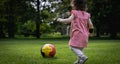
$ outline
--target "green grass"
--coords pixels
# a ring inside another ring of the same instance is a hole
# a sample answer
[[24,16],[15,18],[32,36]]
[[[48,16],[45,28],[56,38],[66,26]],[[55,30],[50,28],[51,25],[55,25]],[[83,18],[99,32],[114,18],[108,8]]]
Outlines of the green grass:
[[[76,57],[73,52],[69,49],[68,42],[70,40],[66,39],[14,39],[8,40],[10,39],[3,39],[5,40],[0,40],[0,64],[73,64],[73,63],[76,59]],[[85,48],[84,50],[85,54],[89,57],[88,62],[87,60],[86,64],[120,64],[120,40],[91,40],[90,39],[88,48]],[[56,54],[54,58],[43,58],[40,53],[40,50],[41,46],[45,44],[46,43],[51,43],[55,45],[56,49]]]

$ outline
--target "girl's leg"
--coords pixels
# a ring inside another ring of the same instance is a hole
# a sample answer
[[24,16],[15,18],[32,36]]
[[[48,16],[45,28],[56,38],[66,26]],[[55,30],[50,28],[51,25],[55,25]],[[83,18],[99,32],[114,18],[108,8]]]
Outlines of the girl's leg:
[[84,49],[82,48],[77,48],[70,46],[71,49],[78,57],[82,57],[84,54],[82,50]]
[[77,64],[84,64],[84,63],[88,58],[89,57],[85,56],[82,50],[83,50],[83,48],[79,48],[71,47],[70,45],[71,50],[78,56],[78,61],[74,63]]

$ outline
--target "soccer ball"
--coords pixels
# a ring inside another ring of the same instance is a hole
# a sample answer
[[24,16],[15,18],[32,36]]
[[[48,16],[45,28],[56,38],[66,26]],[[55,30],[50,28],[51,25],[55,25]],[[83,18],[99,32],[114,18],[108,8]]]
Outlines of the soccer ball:
[[56,50],[54,45],[52,44],[44,44],[41,48],[40,52],[41,50],[41,55],[44,57],[54,57],[55,53],[56,55]]

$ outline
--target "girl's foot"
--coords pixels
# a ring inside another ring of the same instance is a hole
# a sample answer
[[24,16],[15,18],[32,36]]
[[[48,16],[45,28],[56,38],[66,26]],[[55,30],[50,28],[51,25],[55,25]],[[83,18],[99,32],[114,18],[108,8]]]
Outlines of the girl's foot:
[[83,58],[82,56],[78,63],[79,64],[84,64],[88,59],[88,57],[87,56],[83,56]]

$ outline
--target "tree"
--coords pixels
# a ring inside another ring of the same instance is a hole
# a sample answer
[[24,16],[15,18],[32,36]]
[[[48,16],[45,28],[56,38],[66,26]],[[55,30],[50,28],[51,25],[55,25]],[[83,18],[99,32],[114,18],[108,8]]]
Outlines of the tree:
[[3,32],[6,32],[2,29],[4,29],[4,25],[3,25],[5,21],[6,21],[4,17],[5,17],[4,14],[5,16],[5,11],[4,4],[5,0],[0,0],[0,38],[4,38],[5,37],[5,33]]
[[120,10],[120,6],[118,1],[111,0],[109,1],[110,5],[110,11],[107,18],[109,18],[110,24],[109,22],[109,26],[110,38],[117,38],[117,33],[119,33],[120,31],[119,26],[120,28],[119,16],[120,18],[120,12],[119,14]]
[[40,32],[39,34],[40,30],[40,21],[39,23],[40,17],[40,10],[39,5],[40,7],[40,2],[41,1],[37,0],[37,10],[36,14],[37,12],[36,23],[36,37],[39,38],[40,38]]
[[[40,38],[38,36],[40,36],[40,34],[39,34],[41,32],[42,33],[42,31],[40,31],[40,28],[41,26],[40,25],[42,25],[42,28],[43,26],[48,26],[44,24],[48,24],[51,25],[52,22],[54,24],[54,19],[56,17],[56,13],[58,13],[61,10],[58,11],[60,5],[61,6],[60,3],[63,2],[61,0],[41,0],[39,1],[39,0],[37,0],[36,6],[37,6],[37,9],[36,10],[37,10],[37,19],[36,19],[36,27],[37,29],[36,29],[36,36],[37,36],[37,38]],[[64,11],[67,9],[63,10],[61,9],[62,11]],[[62,5],[63,6],[63,5]],[[40,6],[40,7],[39,7]],[[57,11],[57,12],[56,12]],[[47,31],[47,30],[46,31]]]
[[106,24],[104,23],[106,23],[105,18],[107,9],[106,11],[107,7],[106,6],[107,2],[106,4],[105,0],[103,1],[95,0],[94,2],[93,0],[92,6],[93,8],[91,10],[92,17],[94,25],[96,29],[96,36],[99,37],[100,37],[100,36],[103,31],[102,32],[103,29],[103,25],[105,29],[106,25],[105,27]]
[[[30,4],[30,1],[33,1],[31,0],[1,0],[0,3],[1,4],[0,7],[1,5],[0,11],[1,15],[0,16],[0,21],[1,27],[0,25],[1,31],[0,29],[0,34],[3,34],[5,37],[5,33],[8,33],[8,37],[10,38],[14,38],[15,35],[19,29],[17,28],[18,24],[31,19],[32,20],[34,20],[35,12],[34,14],[35,10]],[[31,17],[30,15],[31,13]]]
[[[56,15],[55,15],[56,17],[67,18],[70,15],[66,14],[66,12],[70,12],[71,9],[71,7],[70,7],[70,0],[61,0],[62,1],[55,5],[56,9],[54,13],[56,13]],[[61,33],[61,35],[65,35],[66,34],[66,30],[68,25],[69,26],[69,24],[66,25],[62,23],[59,23],[59,22],[54,22],[51,24],[52,28],[54,28],[55,29],[55,31],[57,31]],[[56,21],[56,20],[55,21]],[[55,27],[55,28],[54,27]]]
[[95,0],[90,0],[89,4],[90,4],[89,8],[91,8],[89,10],[92,14],[92,19],[96,29],[96,33],[97,35],[95,36],[100,37],[102,33],[106,33],[110,34],[111,39],[112,38],[116,38],[117,37],[117,33],[120,32],[120,30],[119,29],[115,29],[119,27],[120,22],[118,21],[119,19],[118,18],[120,15],[119,13],[120,9],[119,11],[120,6],[118,1],[108,0],[101,0],[103,1]]

